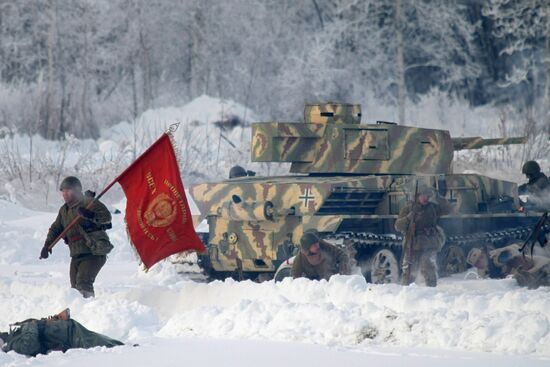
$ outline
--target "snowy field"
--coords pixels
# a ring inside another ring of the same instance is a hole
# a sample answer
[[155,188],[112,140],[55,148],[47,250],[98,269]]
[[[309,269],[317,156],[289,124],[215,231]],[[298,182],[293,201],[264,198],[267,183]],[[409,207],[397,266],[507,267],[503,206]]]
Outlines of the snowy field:
[[69,252],[63,243],[58,245],[49,259],[38,261],[38,255],[47,230],[56,213],[32,211],[0,200],[0,330],[6,330],[10,323],[27,318],[46,316],[70,306],[74,318],[89,328],[121,340],[130,345],[114,349],[72,350],[65,354],[58,352],[30,359],[13,353],[0,354],[0,366],[31,365],[116,366],[124,364],[139,366],[199,364],[203,365],[246,366],[316,365],[323,366],[362,366],[370,364],[420,366],[473,366],[497,363],[501,366],[547,366],[550,362],[550,288],[531,291],[517,287],[514,280],[466,280],[464,274],[442,280],[436,289],[415,286],[371,285],[358,276],[335,276],[330,281],[286,280],[280,283],[261,283],[231,281],[206,283],[178,273],[182,268],[165,261],[146,273],[141,271],[126,238],[122,214],[114,215],[114,229],[109,233],[116,247],[96,282],[96,299],[85,300],[74,290],[69,289],[68,272]]

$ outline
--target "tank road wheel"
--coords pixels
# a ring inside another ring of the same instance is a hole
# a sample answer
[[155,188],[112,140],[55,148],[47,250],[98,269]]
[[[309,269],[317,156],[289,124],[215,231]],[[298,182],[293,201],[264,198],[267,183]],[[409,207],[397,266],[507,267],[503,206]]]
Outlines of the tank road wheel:
[[374,251],[369,259],[365,270],[363,273],[367,281],[373,283],[377,284],[398,283],[399,279],[399,260],[395,253],[391,250],[386,248],[382,248]]
[[466,256],[464,250],[460,247],[456,245],[450,245],[444,247],[440,253],[438,257],[438,267],[440,276],[448,276],[466,271],[467,266],[466,261]]

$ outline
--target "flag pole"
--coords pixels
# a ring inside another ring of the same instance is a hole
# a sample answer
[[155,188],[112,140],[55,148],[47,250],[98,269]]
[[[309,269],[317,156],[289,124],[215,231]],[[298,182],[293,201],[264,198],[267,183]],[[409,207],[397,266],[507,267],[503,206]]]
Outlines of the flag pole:
[[[119,181],[122,176],[128,171],[146,154],[161,140],[164,135],[168,135],[169,136],[176,131],[180,124],[179,120],[178,122],[170,125],[166,131],[146,150],[120,174],[98,194],[85,208],[88,209],[98,200]],[[82,216],[78,213],[77,215],[64,229],[48,247],[48,251],[51,251],[56,244],[64,237],[65,237],[69,230],[76,225]]]

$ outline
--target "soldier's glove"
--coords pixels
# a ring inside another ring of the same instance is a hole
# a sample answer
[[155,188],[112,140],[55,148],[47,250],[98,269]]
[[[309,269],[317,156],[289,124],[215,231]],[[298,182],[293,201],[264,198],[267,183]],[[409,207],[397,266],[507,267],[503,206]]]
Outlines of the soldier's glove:
[[52,249],[50,249],[48,244],[45,244],[42,249],[40,254],[40,258],[38,259],[47,259],[52,252]]
[[80,207],[78,210],[79,214],[84,218],[89,220],[93,220],[94,219],[96,214],[92,211],[83,207]]

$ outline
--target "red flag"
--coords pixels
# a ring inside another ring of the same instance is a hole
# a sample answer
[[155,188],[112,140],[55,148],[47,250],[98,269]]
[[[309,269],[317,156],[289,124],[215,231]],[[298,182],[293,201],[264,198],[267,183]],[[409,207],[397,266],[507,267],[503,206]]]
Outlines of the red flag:
[[194,230],[191,214],[182,183],[175,153],[169,135],[165,133],[125,171],[117,179],[124,191],[127,199],[126,214],[126,221],[130,238],[140,257],[142,262],[147,269],[159,261],[173,254],[188,250],[207,251]]

